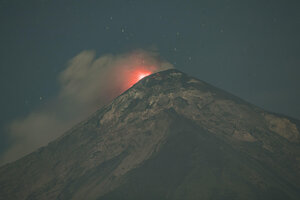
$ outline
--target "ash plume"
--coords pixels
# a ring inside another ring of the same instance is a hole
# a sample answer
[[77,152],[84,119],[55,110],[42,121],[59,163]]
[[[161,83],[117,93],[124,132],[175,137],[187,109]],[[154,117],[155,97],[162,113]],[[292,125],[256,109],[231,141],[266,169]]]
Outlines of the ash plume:
[[170,63],[161,59],[156,51],[137,50],[133,52],[117,55],[109,54],[101,56],[97,58],[95,52],[86,50],[81,52],[69,61],[66,69],[59,74],[58,79],[60,85],[60,89],[57,95],[43,107],[32,111],[29,115],[24,118],[14,120],[8,126],[8,133],[13,142],[4,154],[0,158],[0,165],[13,161],[31,152],[53,140],[77,123],[84,119],[130,87],[132,84],[129,79],[134,71],[141,68],[152,73],[168,69],[174,67]]

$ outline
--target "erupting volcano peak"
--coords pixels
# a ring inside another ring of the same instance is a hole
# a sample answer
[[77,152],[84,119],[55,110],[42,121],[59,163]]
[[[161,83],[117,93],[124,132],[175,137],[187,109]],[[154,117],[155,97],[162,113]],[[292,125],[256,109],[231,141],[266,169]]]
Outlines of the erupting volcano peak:
[[145,77],[151,75],[153,72],[148,69],[146,69],[142,67],[140,68],[138,68],[134,70],[131,74],[129,79],[130,81],[129,80],[130,84],[130,88],[132,86]]
[[[108,105],[101,108],[88,118],[71,129],[62,136],[43,147],[19,160],[0,167],[0,199],[10,200],[21,199],[67,199],[78,200],[85,199],[98,200],[175,199],[188,200],[201,199],[205,200],[216,199],[274,200],[279,199],[300,200],[300,172],[299,168],[300,148],[300,121],[265,111],[209,84],[174,69],[161,71],[153,65],[130,65],[130,69],[119,71],[119,76],[127,87],[129,83],[137,85],[112,100]],[[144,77],[158,71],[160,72],[152,77]]]
[[140,80],[147,76],[151,74],[151,72],[140,72],[138,76],[138,80]]

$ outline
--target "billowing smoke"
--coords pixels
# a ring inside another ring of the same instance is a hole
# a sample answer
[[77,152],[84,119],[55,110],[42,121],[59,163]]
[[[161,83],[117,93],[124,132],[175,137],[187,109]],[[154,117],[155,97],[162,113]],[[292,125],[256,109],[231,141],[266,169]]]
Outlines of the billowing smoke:
[[119,95],[138,81],[143,73],[146,75],[159,71],[165,70],[173,67],[170,63],[161,60],[156,52],[151,52],[142,50],[138,50],[130,53],[118,55],[104,55],[98,58],[95,57],[95,52],[91,51],[83,51],[69,61],[67,68],[59,74],[60,91],[56,97],[50,101],[43,107],[34,111],[24,118],[15,120],[9,125],[9,135],[14,141],[10,148],[1,156],[1,164],[15,160],[29,153],[46,144],[59,136],[74,125],[87,117],[101,107],[108,103],[114,98]]

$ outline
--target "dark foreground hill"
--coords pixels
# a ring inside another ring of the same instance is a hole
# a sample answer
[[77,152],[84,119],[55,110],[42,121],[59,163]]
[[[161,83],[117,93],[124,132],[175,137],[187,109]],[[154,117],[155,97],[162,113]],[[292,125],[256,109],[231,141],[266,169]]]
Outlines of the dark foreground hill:
[[0,168],[0,199],[87,199],[110,200],[160,200],[239,199],[267,199],[300,200],[300,146],[299,121],[272,114],[245,102],[236,97],[176,70],[168,70],[146,77],[109,104],[50,144],[14,162]]

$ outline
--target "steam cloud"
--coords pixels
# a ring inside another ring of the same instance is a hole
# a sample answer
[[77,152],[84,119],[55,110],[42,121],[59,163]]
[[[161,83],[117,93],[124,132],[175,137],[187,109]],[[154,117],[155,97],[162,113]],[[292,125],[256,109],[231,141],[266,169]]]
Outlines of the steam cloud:
[[70,60],[66,69],[59,74],[60,91],[57,96],[40,109],[34,111],[24,118],[15,120],[9,125],[9,135],[14,141],[10,148],[1,156],[0,163],[1,165],[8,162],[13,161],[31,152],[53,140],[77,123],[88,117],[92,113],[109,102],[114,98],[119,95],[131,86],[128,78],[131,72],[141,67],[149,71],[154,72],[165,70],[173,67],[170,63],[161,60],[156,52],[152,52],[142,50],[138,50],[130,53],[118,55],[106,55],[96,58],[94,51],[83,51]]

